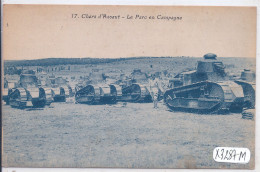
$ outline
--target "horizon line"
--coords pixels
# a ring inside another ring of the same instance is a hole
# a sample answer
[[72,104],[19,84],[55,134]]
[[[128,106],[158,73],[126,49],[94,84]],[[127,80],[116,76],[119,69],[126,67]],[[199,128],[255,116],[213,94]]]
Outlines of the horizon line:
[[[194,56],[135,56],[131,57],[123,57],[109,58],[93,57],[49,57],[43,58],[27,59],[3,59],[3,61],[22,61],[39,60],[56,59],[88,59],[86,58],[90,59],[92,58],[95,59],[119,59],[136,58],[182,58],[186,57],[191,58],[203,58],[203,55],[202,57]],[[255,58],[256,60],[256,57],[247,57],[231,56],[217,56],[217,58],[247,58],[251,59]]]

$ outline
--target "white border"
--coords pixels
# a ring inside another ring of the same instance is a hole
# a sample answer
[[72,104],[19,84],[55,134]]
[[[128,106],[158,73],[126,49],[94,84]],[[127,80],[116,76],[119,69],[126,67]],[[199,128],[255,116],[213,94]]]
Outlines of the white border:
[[88,5],[92,4],[99,5],[176,5],[203,6],[257,6],[260,2],[257,0],[3,0],[4,5],[5,4],[60,4],[81,5]]
[[[1,0],[1,9],[3,4],[44,4],[75,5],[168,5],[191,6],[257,6],[257,49],[256,74],[257,78],[256,79],[256,85],[257,89],[256,96],[256,128],[255,132],[256,136],[255,153],[255,170],[221,170],[221,172],[230,171],[234,172],[255,171],[260,171],[260,116],[259,118],[260,113],[258,111],[259,107],[258,105],[260,93],[259,89],[260,79],[259,80],[260,74],[260,51],[259,53],[260,47],[259,41],[260,39],[260,34],[258,34],[259,29],[260,15],[259,9],[260,5],[260,0]],[[86,169],[76,169],[68,168],[70,169],[58,168],[55,169],[51,168],[16,168],[2,168],[3,172],[31,172],[35,171],[40,172],[44,172],[48,171],[55,172],[59,171],[60,172],[80,172],[85,171],[92,172],[107,172],[116,171],[120,172],[125,171],[148,171],[147,169]],[[161,170],[148,170],[151,172],[157,172],[162,171],[166,172],[171,171],[194,171],[196,170],[180,169],[173,169]],[[201,172],[210,171],[215,172],[220,170],[200,169],[195,172]]]

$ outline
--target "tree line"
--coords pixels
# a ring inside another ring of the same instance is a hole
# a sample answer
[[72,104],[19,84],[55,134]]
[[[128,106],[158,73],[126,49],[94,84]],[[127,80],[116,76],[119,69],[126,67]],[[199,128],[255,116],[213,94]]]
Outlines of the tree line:
[[62,65],[66,65],[91,64],[107,63],[123,61],[128,60],[138,59],[153,58],[165,58],[163,57],[130,57],[128,58],[118,58],[114,59],[108,58],[49,58],[45,59],[27,60],[5,60],[4,62],[4,66],[49,66]]

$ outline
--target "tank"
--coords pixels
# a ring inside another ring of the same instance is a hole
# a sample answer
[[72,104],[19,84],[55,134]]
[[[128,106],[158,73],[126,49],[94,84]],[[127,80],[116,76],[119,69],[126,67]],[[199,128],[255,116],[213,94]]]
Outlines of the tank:
[[87,86],[85,80],[84,79],[80,79],[77,84],[76,84],[74,89],[75,91],[75,93],[86,86]]
[[76,90],[75,97],[76,103],[87,104],[112,104],[116,103],[118,99],[116,98],[121,96],[121,89],[117,86],[113,84],[106,83],[106,78],[105,74],[101,71],[97,69],[94,69],[89,75],[88,79],[85,80],[78,83],[75,89]]
[[11,91],[12,93],[17,85],[18,81],[7,81],[6,77],[5,79],[4,77],[4,86],[2,94],[3,101],[7,104],[5,105],[9,105],[9,104],[10,97]]
[[245,90],[243,84],[238,81],[234,81],[230,80],[225,71],[225,67],[221,61],[217,60],[217,55],[211,53],[204,55],[204,59],[197,62],[197,66],[195,70],[183,72],[176,75],[172,81],[172,88],[166,91],[164,95],[164,102],[170,109],[178,111],[186,111],[196,113],[208,113],[231,112],[241,112],[243,108],[249,106],[245,103],[247,96],[254,96],[254,92],[251,92],[246,96]]
[[131,74],[130,78],[126,80],[121,83],[122,92],[122,96],[120,100],[120,101],[146,103],[152,102],[152,99],[151,92],[158,92],[159,94],[158,99],[161,100],[162,90],[161,90],[156,86],[150,86],[149,83],[149,78],[147,74],[143,72],[139,69],[135,69]]
[[255,81],[256,75],[255,77],[255,72],[252,71],[248,69],[243,69],[245,70],[241,72],[241,76],[240,79],[235,81],[238,84],[242,86],[244,95],[244,107],[248,109],[254,109],[255,107],[255,94],[256,86]]
[[28,70],[24,71],[23,70],[20,76],[20,79],[17,85],[9,94],[9,102],[12,107],[20,108],[35,107],[43,107],[46,105],[50,105],[53,101],[52,93],[50,88],[44,88],[39,85],[39,81],[36,76],[34,71]]
[[255,81],[256,77],[255,72],[254,72],[249,69],[243,69],[245,70],[241,72],[240,80],[241,79],[243,81],[254,83],[255,83]]
[[52,75],[48,77],[47,78],[44,85],[48,86],[46,87],[51,87],[52,93],[53,93],[54,101],[55,102],[66,102],[66,99],[74,96],[73,90],[72,89],[68,83],[68,81],[62,77],[56,77],[53,75]]

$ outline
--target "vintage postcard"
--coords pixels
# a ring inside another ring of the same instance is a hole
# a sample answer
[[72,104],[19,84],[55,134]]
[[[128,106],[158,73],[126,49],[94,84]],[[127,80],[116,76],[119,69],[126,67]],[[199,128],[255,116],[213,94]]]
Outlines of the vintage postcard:
[[90,168],[94,167],[105,168],[169,168],[254,169],[255,165],[255,100],[256,84],[255,80],[256,62],[256,7],[165,6],[62,5],[9,5],[3,5],[2,86],[2,167],[55,167]]

